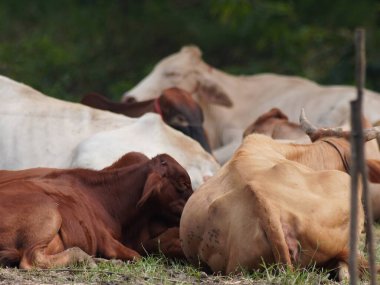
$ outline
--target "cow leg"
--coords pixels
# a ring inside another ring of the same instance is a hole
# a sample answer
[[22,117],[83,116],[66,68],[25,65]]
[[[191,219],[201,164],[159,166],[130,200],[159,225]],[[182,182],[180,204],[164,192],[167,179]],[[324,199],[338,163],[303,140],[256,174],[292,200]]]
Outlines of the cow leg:
[[29,269],[34,267],[43,268],[49,268],[62,266],[66,266],[80,262],[87,262],[89,266],[93,267],[96,266],[91,257],[81,249],[76,247],[70,248],[65,250],[64,244],[59,234],[62,222],[61,216],[56,207],[55,203],[49,203],[48,200],[44,207],[34,207],[32,213],[33,213],[25,223],[22,228],[21,234],[19,234],[20,238],[22,237],[22,247],[24,248],[20,260],[19,268]]
[[171,258],[186,259],[186,258],[182,249],[179,237],[179,227],[173,227],[168,229],[164,232],[158,236],[142,243],[142,248],[148,253],[156,253],[160,252],[167,257]]
[[349,280],[349,270],[347,262],[341,261],[339,262],[338,263],[338,281]]
[[140,259],[141,255],[136,251],[125,246],[121,243],[112,237],[107,233],[106,236],[105,241],[101,247],[100,249],[100,253],[105,257],[109,259],[120,259],[126,261],[136,261]]
[[59,253],[50,255],[46,254],[46,248],[40,248],[27,253],[22,257],[20,264],[20,268],[27,269],[34,268],[32,267],[45,268],[62,267],[72,265],[78,263],[83,262],[92,268],[97,267],[97,266],[92,257],[76,246],[65,250]]
[[248,184],[245,189],[253,194],[254,203],[253,208],[256,215],[259,220],[268,239],[268,241],[272,249],[272,252],[276,262],[280,264],[284,264],[292,268],[291,258],[285,236],[282,226],[280,218],[280,214],[270,204],[266,198],[261,194],[265,191],[259,191],[260,186],[253,183]]

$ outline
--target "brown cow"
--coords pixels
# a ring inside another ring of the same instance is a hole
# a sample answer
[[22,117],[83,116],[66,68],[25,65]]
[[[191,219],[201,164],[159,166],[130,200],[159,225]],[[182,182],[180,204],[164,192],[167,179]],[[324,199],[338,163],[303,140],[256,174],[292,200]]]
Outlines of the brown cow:
[[0,171],[0,178],[0,193],[1,197],[0,202],[0,265],[16,265],[26,269],[34,267],[46,268],[69,265],[81,261],[87,261],[90,265],[94,265],[93,256],[126,260],[138,259],[143,251],[139,246],[149,245],[148,250],[158,251],[157,242],[162,239],[170,255],[176,255],[178,250],[169,246],[179,244],[178,237],[172,241],[185,203],[192,193],[190,178],[185,170],[170,156],[163,154],[150,159],[141,154],[130,153],[110,167],[99,171],[84,169],[76,169],[64,170],[43,168],[17,171]]
[[[331,170],[321,170],[325,160],[330,160],[333,152],[324,152],[329,148],[337,153],[335,149],[327,143],[321,142],[313,146],[322,150],[313,154],[318,170],[304,166],[311,161],[303,160],[302,164],[292,160],[300,159],[295,153],[298,144],[287,149],[267,136],[252,134],[244,139],[243,143],[231,159],[211,178],[207,181],[194,193],[185,206],[180,223],[180,235],[185,255],[191,263],[204,265],[215,272],[231,273],[245,269],[251,270],[260,268],[264,264],[284,264],[290,267],[306,267],[314,265],[327,269],[340,268],[338,275],[341,280],[346,276],[349,246],[349,218],[350,210],[349,199],[350,180],[349,175],[341,171]],[[363,210],[359,201],[359,233],[363,226]],[[365,259],[360,259],[360,268],[364,269],[366,265]]]
[[95,93],[91,93],[87,94],[81,99],[81,103],[88,106],[99,109],[106,110],[116,113],[123,114],[129,117],[139,117],[148,112],[152,112],[160,114],[162,118],[167,124],[199,142],[205,150],[211,153],[211,149],[205,132],[203,128],[203,114],[202,110],[196,101],[192,98],[191,94],[184,90],[179,88],[173,87],[164,90],[158,98],[140,102],[130,101],[121,103],[112,101],[102,95]]

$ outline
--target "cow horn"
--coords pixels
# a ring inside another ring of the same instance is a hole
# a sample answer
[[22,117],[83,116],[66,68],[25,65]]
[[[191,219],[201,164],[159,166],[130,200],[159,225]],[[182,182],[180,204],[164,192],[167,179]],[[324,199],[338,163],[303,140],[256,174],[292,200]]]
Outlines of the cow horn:
[[[332,136],[335,137],[341,137],[349,139],[351,135],[351,131],[343,131],[342,128],[318,128],[312,125],[306,117],[304,109],[302,107],[300,117],[300,123],[301,127],[310,138],[313,142],[314,141],[322,137]],[[374,127],[368,128],[363,130],[363,137],[364,141],[368,141],[373,139],[379,136],[380,132],[380,127]]]
[[349,139],[351,133],[347,131],[343,131],[342,128],[318,128],[311,124],[309,120],[306,117],[305,112],[303,107],[301,110],[300,119],[300,123],[301,127],[310,138],[312,142],[322,137],[332,136],[335,137],[342,137],[348,139]]
[[378,137],[380,133],[380,127],[371,127],[373,128],[364,129],[363,132],[363,137],[365,141],[368,141]]

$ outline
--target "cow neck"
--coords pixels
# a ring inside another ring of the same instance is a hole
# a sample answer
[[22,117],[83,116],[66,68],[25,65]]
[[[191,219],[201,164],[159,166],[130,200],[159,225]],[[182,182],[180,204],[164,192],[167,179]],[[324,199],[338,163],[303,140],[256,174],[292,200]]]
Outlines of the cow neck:
[[110,215],[118,220],[122,226],[130,223],[138,216],[141,210],[136,207],[137,203],[141,198],[145,183],[149,170],[149,161],[144,163],[134,165],[122,168],[100,171],[96,175],[93,179],[84,181],[84,183],[91,187],[92,190],[97,192],[98,194],[99,201]]
[[348,163],[345,153],[344,155],[344,150],[343,150],[337,146],[337,145],[330,141],[326,139],[322,139],[321,141],[325,142],[331,146],[336,150],[340,157],[344,166],[346,173],[350,174],[350,166],[349,161]]
[[315,170],[330,170],[334,169],[336,170],[347,171],[348,164],[345,158],[344,153],[339,152],[339,157],[341,158],[342,164],[336,162],[334,154],[337,150],[335,147],[333,151],[332,144],[325,145],[325,141],[321,140],[310,144],[285,145],[280,146],[281,151],[284,156],[289,160],[296,161],[309,167]]

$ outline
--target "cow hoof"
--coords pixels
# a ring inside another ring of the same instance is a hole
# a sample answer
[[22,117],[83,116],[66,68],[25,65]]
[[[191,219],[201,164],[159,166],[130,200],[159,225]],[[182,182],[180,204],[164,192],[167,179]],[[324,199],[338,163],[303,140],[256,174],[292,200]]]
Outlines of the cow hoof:
[[114,265],[116,265],[121,266],[126,264],[125,262],[119,259],[111,259],[110,262]]
[[350,275],[349,277],[349,273],[348,264],[344,262],[339,262],[338,275],[338,281],[349,281]]
[[95,261],[93,260],[86,262],[86,264],[89,268],[94,269],[98,267]]
[[93,258],[95,262],[95,263],[99,264],[100,263],[110,263],[114,265],[120,265],[118,266],[124,265],[127,263],[119,259],[113,259],[97,258]]
[[89,257],[79,261],[82,264],[86,267],[91,268],[89,269],[94,269],[98,267],[96,262],[95,262],[94,258]]
[[106,263],[111,261],[109,259],[101,258],[93,258],[94,262],[97,264],[102,263]]

